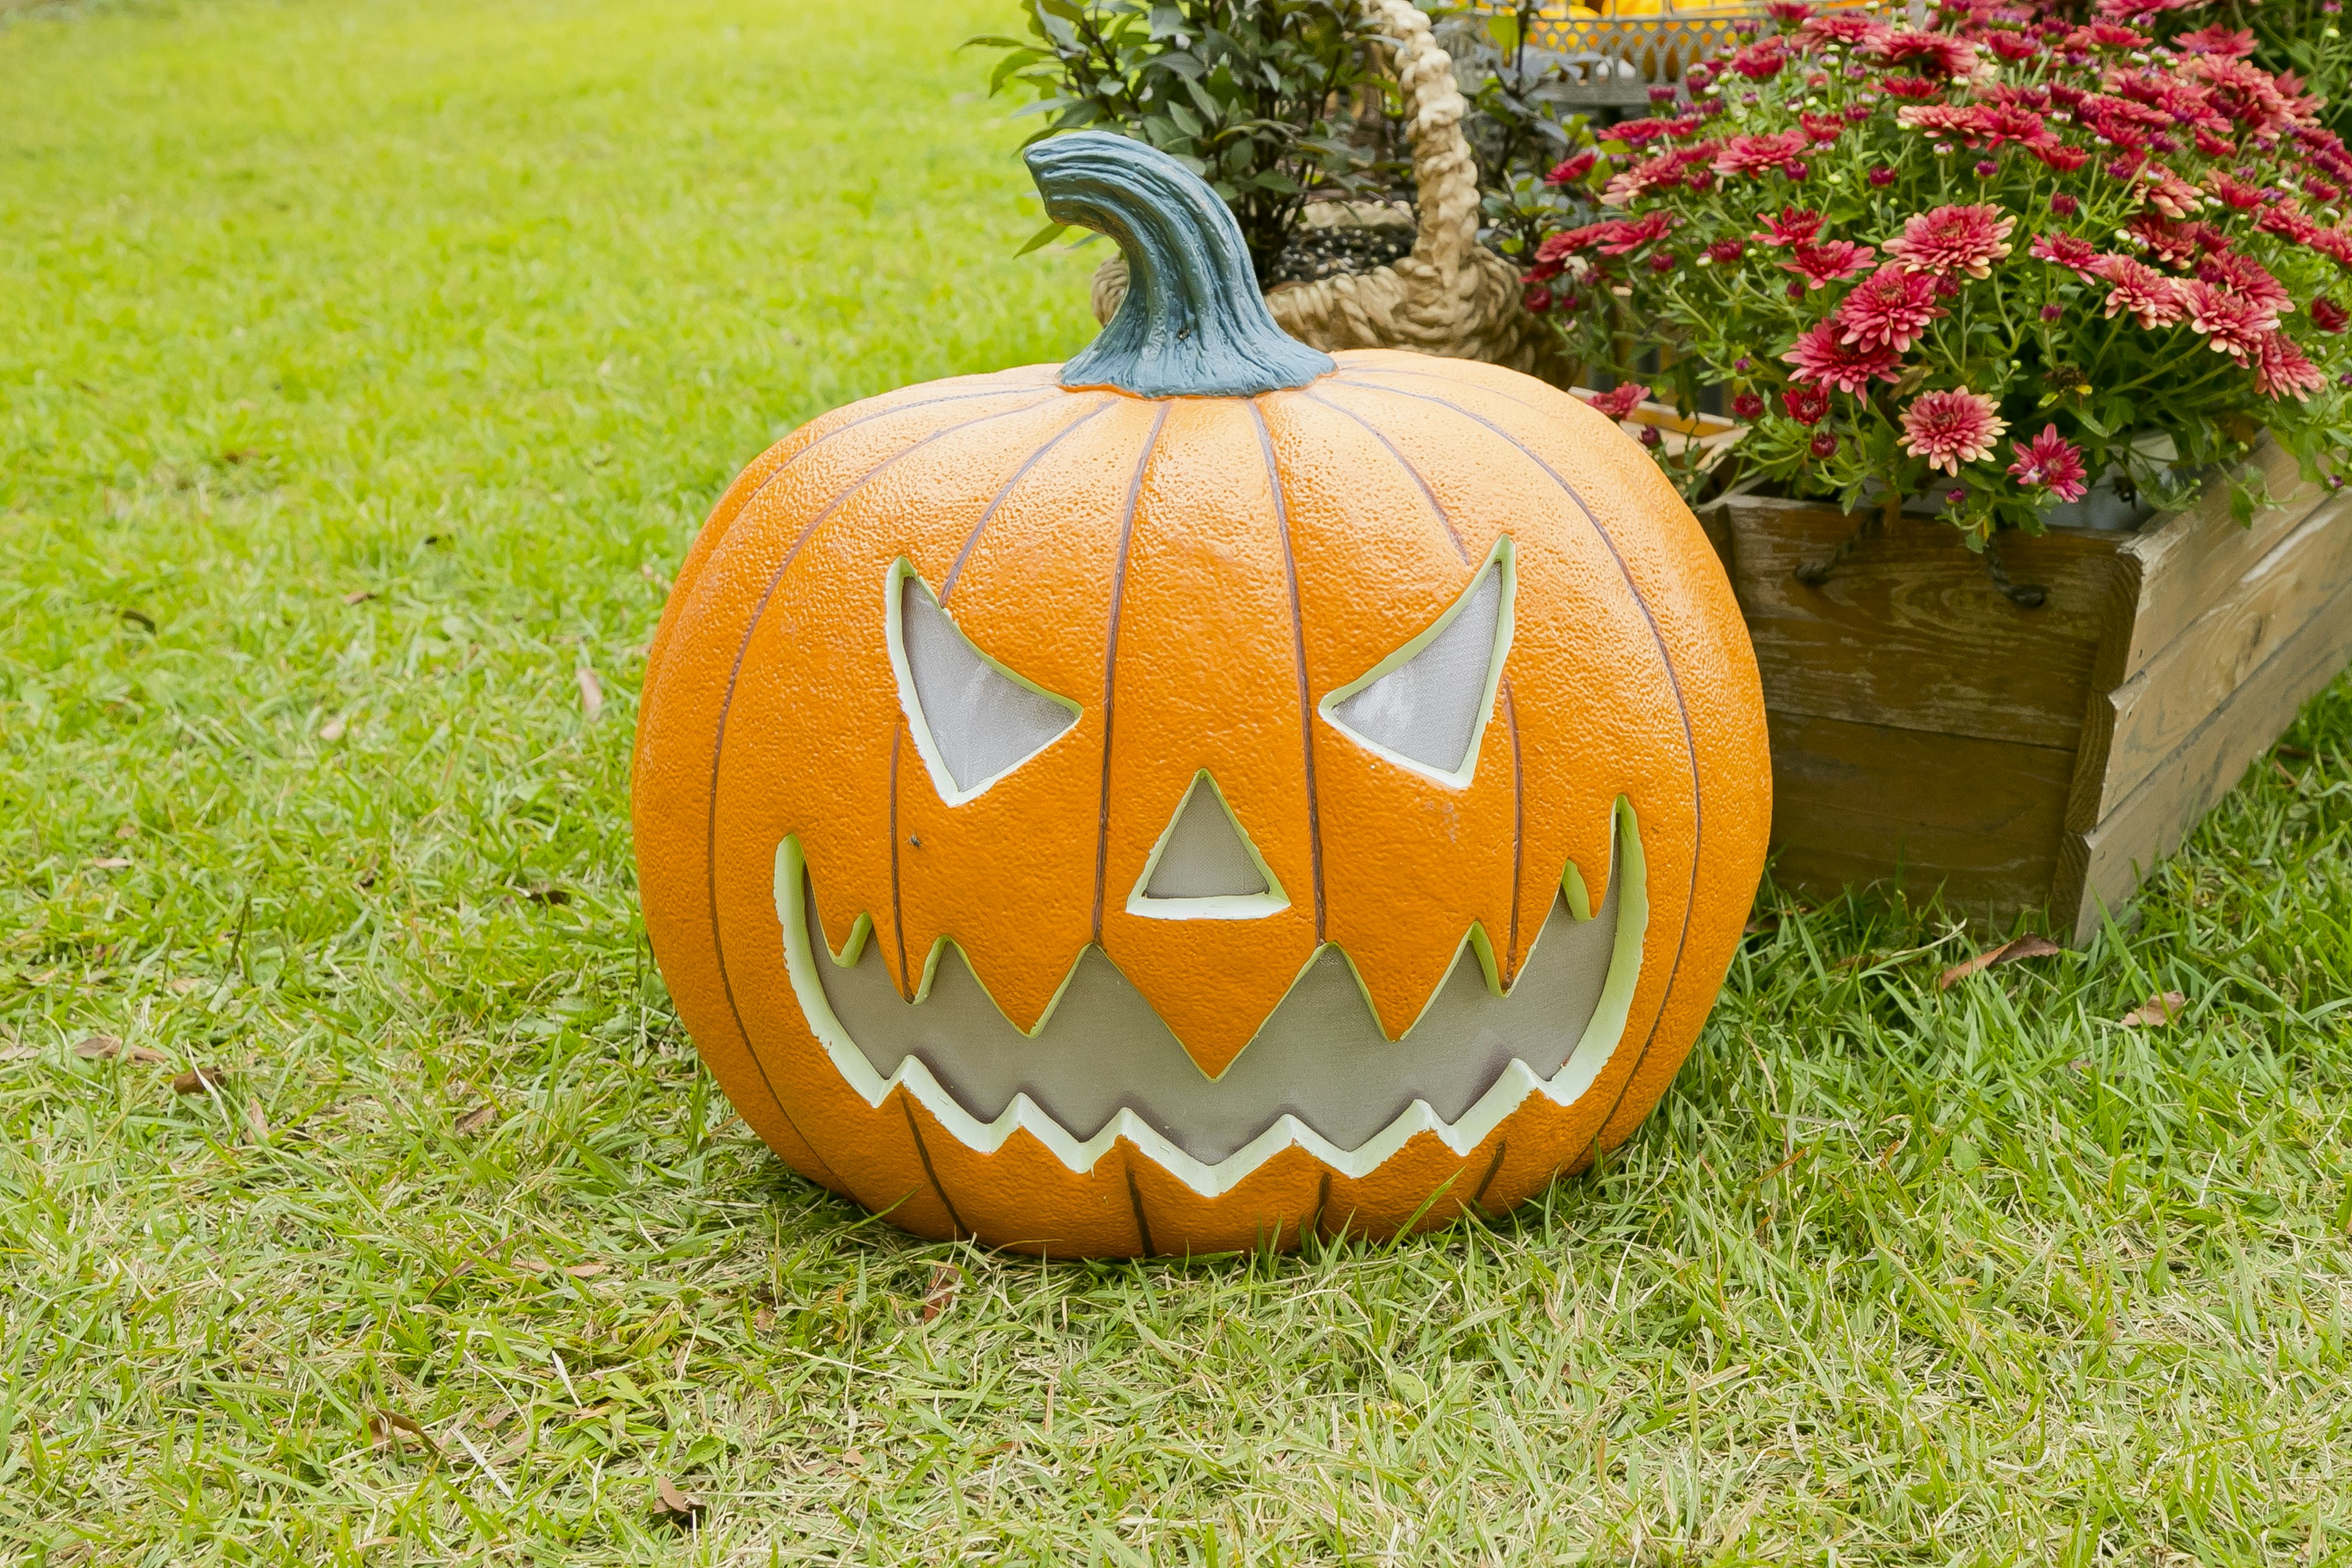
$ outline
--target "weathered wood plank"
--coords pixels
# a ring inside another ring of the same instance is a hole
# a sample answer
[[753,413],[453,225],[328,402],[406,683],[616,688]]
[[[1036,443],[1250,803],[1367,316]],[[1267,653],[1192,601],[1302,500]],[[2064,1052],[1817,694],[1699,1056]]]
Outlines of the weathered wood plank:
[[2266,439],[2248,460],[2280,504],[2259,509],[2250,526],[2239,524],[2230,512],[2230,485],[2221,478],[2209,482],[2199,502],[2167,521],[2129,538],[2119,553],[2129,597],[2130,636],[2115,646],[2094,676],[2100,688],[2117,686],[2137,673],[2211,603],[2297,527],[2322,492],[2300,478],[2294,457]]
[[1773,771],[1773,876],[1780,884],[1828,897],[1846,887],[1898,879],[1915,894],[1941,890],[1948,902],[1969,912],[2002,919],[2049,898],[2061,832],[2064,791],[2075,762],[2072,751],[1775,711],[1769,716]]
[[2050,601],[2042,610],[2022,610],[2000,595],[1948,525],[1906,518],[1858,547],[1819,589],[1797,582],[1794,569],[1824,557],[1852,531],[1855,519],[1800,503],[1744,496],[1723,504],[1710,524],[1744,610],[1770,711],[2046,747],[2073,747],[2083,726],[2099,645],[2116,625],[2116,550],[2131,536],[2076,530],[2004,541],[2004,559],[2013,579],[2046,584]]
[[2352,662],[2352,582],[2340,582],[2333,597],[2288,638],[2137,787],[2088,833],[2068,833],[2061,852],[2053,901],[2053,924],[2072,927],[2075,941],[2084,941],[2097,928],[2101,906],[2113,910],[2127,898],[2149,868],[2177,847],[2213,802],[2233,786],[2250,762],[2268,748],[2306,701]]
[[2104,747],[2104,767],[2081,770],[2068,812],[2068,827],[2082,832],[2095,826],[2179,750],[2187,738],[2278,649],[2322,611],[2352,574],[2352,500],[2338,500],[2315,510],[2126,682],[2095,703],[2084,740],[2084,751]]

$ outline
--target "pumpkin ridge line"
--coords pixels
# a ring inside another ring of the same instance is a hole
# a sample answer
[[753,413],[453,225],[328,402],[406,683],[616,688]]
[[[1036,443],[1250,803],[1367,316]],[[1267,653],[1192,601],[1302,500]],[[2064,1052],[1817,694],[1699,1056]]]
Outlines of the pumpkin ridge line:
[[1099,947],[1103,934],[1112,751],[1115,718],[1115,686],[1118,636],[1133,526],[1145,476],[1172,405],[1162,401],[1139,454],[1124,509],[1115,564],[1106,642],[1106,662],[1103,689],[1104,735],[1098,803],[1098,836],[1092,917],[1092,941]]
[[[1383,432],[1352,410],[1332,402],[1312,388],[1301,389],[1301,395],[1355,422],[1378,440],[1403,471],[1418,487],[1465,566],[1473,564],[1466,544],[1424,477]],[[1364,390],[1381,390],[1375,386]]]
[[900,1101],[924,1173],[946,1211],[958,1238],[967,1235],[977,1235],[964,1224],[940,1181],[913,1111],[913,1095],[901,1093]]
[[890,847],[891,899],[894,945],[898,961],[898,985],[902,994],[911,994],[904,937],[898,807],[899,764],[907,732],[903,715],[893,722],[893,739],[888,771],[888,832]]
[[1252,398],[1247,405],[1255,423],[1270,482],[1276,529],[1285,561],[1286,587],[1293,632],[1294,658],[1300,717],[1317,942],[1325,942],[1328,929],[1323,848],[1321,840],[1313,723],[1314,712],[1307,666],[1297,558],[1288,526],[1284,483],[1271,439],[1269,426],[1257,399]]
[[[919,400],[875,410],[848,420],[815,437],[783,460],[749,493],[730,515],[730,525],[803,458],[837,437],[891,416],[957,403],[1012,395],[1026,391],[1066,392],[1055,384],[1037,387],[1012,386]],[[1054,400],[1051,396],[1041,396],[1023,405],[1024,409],[1041,406]]]
[[[1524,890],[1525,821],[1524,798],[1524,773],[1520,738],[1516,721],[1516,708],[1507,675],[1500,681],[1501,697],[1513,760],[1514,778],[1513,797],[1514,808],[1513,864],[1508,934],[1508,966],[1515,978],[1519,965],[1520,907]],[[1564,879],[1564,875],[1553,880],[1555,888]]]
[[728,963],[716,886],[716,815],[728,722],[748,648],[782,579],[815,530],[877,476],[907,456],[949,434],[1034,409],[1051,399],[1040,398],[1013,409],[982,416],[934,431],[898,451],[880,458],[824,505],[802,530],[770,578],[738,645],[714,730],[709,787],[706,805],[706,891],[712,946],[730,1016],[772,1105],[825,1168],[831,1170],[776,1090],[764,1060],[743,1021]]
[[1648,1054],[1677,982],[1696,900],[1698,874],[1703,859],[1705,822],[1703,784],[1699,776],[1696,742],[1677,671],[1655,616],[1613,540],[1574,486],[1523,440],[1477,413],[1448,399],[1393,388],[1374,386],[1369,389],[1436,405],[1474,422],[1492,433],[1536,465],[1572,502],[1612,557],[1633,601],[1641,609],[1667,676],[1685,739],[1685,752],[1691,774],[1693,823],[1689,880],[1675,952],[1657,1008],[1610,1110],[1597,1124],[1590,1148],[1597,1151],[1601,1135],[1616,1114]]
[[941,582],[938,598],[943,611],[966,561],[977,544],[986,526],[1022,479],[1065,438],[1116,404],[1116,398],[1103,397],[1082,416],[1063,427],[1021,464],[1001,488],[980,516]]

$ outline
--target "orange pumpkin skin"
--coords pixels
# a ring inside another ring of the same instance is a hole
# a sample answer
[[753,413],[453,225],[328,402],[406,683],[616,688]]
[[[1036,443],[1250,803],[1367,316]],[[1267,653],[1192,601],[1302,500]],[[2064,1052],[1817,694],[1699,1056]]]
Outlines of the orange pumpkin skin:
[[[682,1018],[740,1113],[794,1170],[917,1232],[1062,1256],[1225,1251],[1346,1228],[1377,1236],[1514,1205],[1627,1137],[1657,1101],[1696,1039],[1737,944],[1766,853],[1769,770],[1759,677],[1733,595],[1698,524],[1639,447],[1582,403],[1516,372],[1400,353],[1352,352],[1307,385],[1245,397],[1151,397],[1058,384],[1052,365],[907,388],[819,417],[755,461],[722,499],[678,574],[647,662],[633,799],[643,901],[652,943]],[[1344,949],[1388,1037],[1412,1024],[1475,929],[1508,986],[1571,867],[1601,906],[1621,798],[1637,822],[1648,909],[1625,1026],[1595,1078],[1568,1103],[1531,1092],[1465,1152],[1426,1130],[1356,1174],[1292,1142],[1210,1192],[1122,1135],[1077,1169],[1024,1126],[985,1150],[960,1136],[903,1084],[872,1103],[845,1078],[797,999],[779,926],[778,847],[798,843],[830,950],[843,952],[864,919],[902,996],[916,996],[942,942],[952,942],[1014,1026],[1036,1026],[1089,943],[1112,960],[1212,1078],[1234,1059],[1324,943]],[[1318,719],[1316,704],[1414,637],[1460,598],[1505,533],[1516,556],[1516,623],[1467,784],[1454,789],[1393,764]],[[1080,710],[1070,730],[972,799],[949,805],[917,757],[886,643],[884,580],[903,556],[980,649]],[[1126,906],[1171,811],[1206,768],[1290,902],[1248,921],[1142,919]]]

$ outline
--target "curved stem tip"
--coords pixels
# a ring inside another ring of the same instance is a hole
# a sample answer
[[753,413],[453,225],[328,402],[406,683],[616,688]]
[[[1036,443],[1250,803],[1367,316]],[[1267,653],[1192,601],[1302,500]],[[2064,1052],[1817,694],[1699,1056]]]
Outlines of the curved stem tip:
[[1102,132],[1078,132],[1034,144],[1024,154],[1051,219],[1102,232],[1118,244],[1128,264],[1130,288],[1099,338],[1062,367],[1061,384],[1072,387],[1108,386],[1140,396],[1244,396],[1304,385],[1337,368],[1331,357],[1285,334],[1265,306],[1238,224],[1209,185],[1173,159],[1139,142]]

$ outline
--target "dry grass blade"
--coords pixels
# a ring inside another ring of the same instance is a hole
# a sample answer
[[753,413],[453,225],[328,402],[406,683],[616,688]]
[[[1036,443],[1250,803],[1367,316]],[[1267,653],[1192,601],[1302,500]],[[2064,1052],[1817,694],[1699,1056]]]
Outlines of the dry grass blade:
[[961,1270],[951,1264],[943,1262],[935,1265],[922,1304],[922,1320],[927,1322],[935,1321],[953,1305],[964,1277]]
[[575,672],[575,678],[580,692],[584,717],[591,722],[597,721],[603,711],[604,697],[601,682],[593,670],[586,666],[580,666]]
[[2119,1022],[2125,1026],[2135,1027],[2149,1027],[2168,1025],[2186,1008],[2187,999],[2183,994],[2177,991],[2168,991],[2151,997],[2140,1006],[2124,1015]]
[[229,1075],[226,1068],[200,1066],[182,1071],[170,1081],[174,1092],[184,1095],[205,1093],[219,1089],[226,1082]]
[[129,868],[134,864],[131,859],[122,857],[105,857],[92,859],[89,863],[93,869],[119,869]]
[[1938,990],[1947,989],[1960,980],[1996,965],[2023,959],[2063,954],[2066,949],[2049,939],[2039,935],[2025,935],[1983,952],[1943,972],[1936,984]]
[[354,589],[343,595],[343,603],[347,605],[357,605],[377,597],[373,590]]

